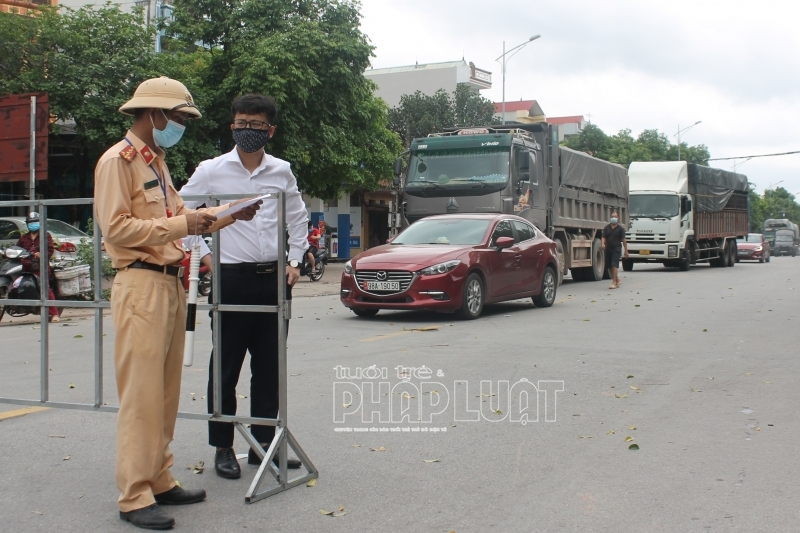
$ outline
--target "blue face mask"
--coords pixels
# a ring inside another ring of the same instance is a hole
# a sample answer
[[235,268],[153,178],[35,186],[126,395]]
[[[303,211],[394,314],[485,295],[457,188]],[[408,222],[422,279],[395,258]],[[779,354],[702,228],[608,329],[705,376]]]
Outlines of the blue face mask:
[[618,218],[616,217],[611,217],[610,219],[610,223],[613,224],[617,224],[618,222]]
[[40,223],[38,222],[34,222],[27,224],[28,229],[33,232],[38,232],[40,228]]
[[167,118],[165,113],[161,110],[162,113],[168,121],[167,125],[164,130],[158,130],[155,126],[151,115],[151,123],[153,123],[153,137],[157,146],[165,148],[172,147],[180,141],[185,131],[185,126]]

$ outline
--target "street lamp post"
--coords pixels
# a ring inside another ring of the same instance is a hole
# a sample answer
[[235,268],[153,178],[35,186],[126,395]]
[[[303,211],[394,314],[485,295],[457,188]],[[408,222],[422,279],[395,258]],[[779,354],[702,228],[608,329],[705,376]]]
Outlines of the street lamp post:
[[[502,74],[502,123],[504,126],[506,122],[505,117],[505,86],[506,66],[507,60],[510,56],[506,57],[508,53],[512,52],[516,53],[529,43],[541,37],[539,34],[530,37],[527,41],[512,48],[506,51],[505,46],[505,41],[503,41],[503,54],[495,60],[499,62],[502,58],[501,66]],[[512,57],[515,54],[511,54]]]
[[681,145],[680,135],[684,132],[701,123],[703,121],[697,121],[697,122],[685,128],[681,129],[680,130],[680,125],[678,125],[679,129],[679,131],[674,135],[677,136],[678,144],[678,158],[679,162],[681,159],[680,155]]
[[739,162],[736,160],[734,160],[733,168],[734,174],[736,171],[738,166],[740,166],[752,159],[752,157],[749,157],[740,162]]

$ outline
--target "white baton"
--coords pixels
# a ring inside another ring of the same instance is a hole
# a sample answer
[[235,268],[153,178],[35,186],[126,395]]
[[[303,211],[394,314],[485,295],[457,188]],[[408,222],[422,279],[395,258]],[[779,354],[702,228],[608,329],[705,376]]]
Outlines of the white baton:
[[192,246],[189,273],[189,288],[186,330],[183,365],[189,368],[193,363],[193,357],[194,339],[196,319],[196,308],[198,292],[200,256],[201,252],[199,243]]

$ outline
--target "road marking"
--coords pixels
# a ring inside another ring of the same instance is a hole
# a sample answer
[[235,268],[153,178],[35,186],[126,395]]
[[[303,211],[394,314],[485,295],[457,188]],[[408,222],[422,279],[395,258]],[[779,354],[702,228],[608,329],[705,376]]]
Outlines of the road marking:
[[412,331],[400,331],[396,332],[383,335],[380,335],[359,340],[361,342],[372,342],[385,339],[399,336],[407,334],[412,333]]
[[48,407],[43,407],[31,406],[33,407],[28,407],[4,412],[0,412],[0,421],[6,420],[27,415],[33,413],[41,411],[48,410]]

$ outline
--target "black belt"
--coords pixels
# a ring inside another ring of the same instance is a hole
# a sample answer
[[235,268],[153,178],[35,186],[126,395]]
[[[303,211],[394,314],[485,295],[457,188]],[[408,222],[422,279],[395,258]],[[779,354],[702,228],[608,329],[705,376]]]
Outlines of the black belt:
[[151,270],[173,276],[183,277],[184,266],[165,266],[148,263],[140,260],[137,260],[127,266],[127,268],[135,268]]
[[236,270],[244,272],[260,274],[271,274],[277,272],[278,266],[277,261],[273,262],[265,263],[245,263],[225,264],[221,264],[221,268],[227,270]]

